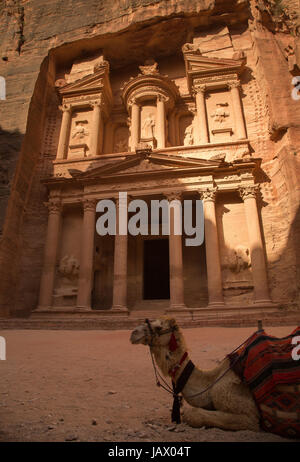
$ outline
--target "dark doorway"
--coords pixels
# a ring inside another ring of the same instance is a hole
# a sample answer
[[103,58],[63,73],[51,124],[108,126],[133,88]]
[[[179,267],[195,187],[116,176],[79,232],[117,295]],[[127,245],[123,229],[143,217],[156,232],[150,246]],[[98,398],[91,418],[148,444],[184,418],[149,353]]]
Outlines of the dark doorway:
[[148,300],[159,299],[170,299],[169,274],[169,243],[168,239],[153,239],[144,241],[144,299]]

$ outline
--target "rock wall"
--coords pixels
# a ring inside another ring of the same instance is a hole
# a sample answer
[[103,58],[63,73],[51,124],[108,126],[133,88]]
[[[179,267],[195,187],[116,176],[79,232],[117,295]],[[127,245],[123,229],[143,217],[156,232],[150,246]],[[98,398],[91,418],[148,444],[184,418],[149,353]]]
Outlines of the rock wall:
[[[46,192],[38,181],[47,165],[42,161],[51,147],[45,145],[43,135],[46,128],[45,122],[57,104],[53,90],[54,81],[61,66],[69,66],[75,59],[103,48],[113,66],[122,66],[122,55],[131,56],[132,62],[154,55],[166,56],[186,42],[191,41],[195,33],[202,34],[206,42],[209,35],[213,36],[214,29],[229,27],[232,48],[246,51],[251,76],[244,83],[246,92],[244,100],[247,127],[251,134],[251,143],[257,155],[263,159],[262,167],[269,179],[263,183],[262,221],[264,229],[272,297],[286,306],[299,303],[299,195],[300,103],[291,98],[291,80],[294,75],[300,75],[299,36],[299,23],[297,13],[297,0],[290,2],[230,0],[120,0],[112,2],[108,0],[5,0],[0,7],[0,75],[6,77],[7,97],[6,102],[0,101],[0,226],[2,234],[0,256],[0,314],[5,315],[13,314],[26,315],[36,304],[40,270],[42,263],[43,232],[46,228],[46,213],[43,207]],[[49,133],[57,128],[48,124]],[[35,228],[40,230],[34,242]],[[29,280],[23,276],[32,270]],[[217,41],[212,40],[212,44],[217,50]]]

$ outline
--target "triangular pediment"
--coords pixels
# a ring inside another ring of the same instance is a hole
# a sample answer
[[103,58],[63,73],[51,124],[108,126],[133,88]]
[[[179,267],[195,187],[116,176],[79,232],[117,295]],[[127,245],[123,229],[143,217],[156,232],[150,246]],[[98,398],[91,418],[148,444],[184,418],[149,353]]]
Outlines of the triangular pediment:
[[154,153],[145,155],[138,153],[130,156],[124,160],[112,162],[104,165],[95,165],[84,172],[69,170],[70,174],[75,178],[82,180],[86,180],[96,178],[102,178],[114,176],[134,176],[153,175],[164,172],[184,171],[202,169],[216,169],[224,162],[221,160],[214,160],[187,158],[182,156]]

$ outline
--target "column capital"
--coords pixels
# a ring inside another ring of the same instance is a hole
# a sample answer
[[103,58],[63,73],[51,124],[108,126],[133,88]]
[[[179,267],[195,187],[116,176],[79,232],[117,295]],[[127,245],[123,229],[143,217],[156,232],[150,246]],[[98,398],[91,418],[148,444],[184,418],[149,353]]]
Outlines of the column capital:
[[95,101],[90,102],[90,106],[93,108],[97,107],[102,108],[103,104],[102,98],[100,94],[100,98],[97,100],[93,100]]
[[134,97],[130,98],[130,99],[127,104],[128,104],[128,106],[132,108],[133,105],[139,106],[140,105],[136,97],[132,96]]
[[49,198],[48,202],[45,202],[44,205],[48,208],[49,214],[60,214],[62,210],[62,204],[60,198],[56,198]]
[[201,199],[203,202],[210,201],[215,202],[215,200],[218,188],[216,187],[212,187],[210,188],[205,189],[207,190],[202,190],[198,191],[199,194]]
[[60,104],[59,109],[64,113],[71,113],[72,108],[71,104],[65,104],[65,103],[61,105]]
[[230,91],[232,89],[235,88],[239,89],[240,87],[240,82],[238,81],[233,81],[231,82],[227,82],[227,86]]
[[87,198],[83,198],[82,202],[83,206],[84,213],[86,211],[96,211],[96,199]]
[[157,95],[157,101],[163,102],[166,103],[170,100],[169,99],[168,97],[163,95],[159,93]]
[[194,84],[193,89],[194,94],[203,94],[205,93],[207,89],[207,85],[203,84]]
[[250,198],[255,198],[256,200],[259,191],[260,189],[260,187],[257,183],[256,185],[240,186],[238,189],[240,195],[243,201]]
[[181,201],[182,197],[182,192],[180,191],[176,191],[178,192],[167,192],[162,194],[168,199],[168,201],[178,200]]

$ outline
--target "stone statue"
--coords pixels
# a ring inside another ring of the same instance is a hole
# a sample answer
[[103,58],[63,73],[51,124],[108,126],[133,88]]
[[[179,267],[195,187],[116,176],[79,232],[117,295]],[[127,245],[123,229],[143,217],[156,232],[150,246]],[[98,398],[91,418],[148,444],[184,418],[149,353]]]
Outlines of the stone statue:
[[147,115],[147,116],[144,120],[144,121],[142,125],[142,134],[141,138],[145,139],[149,139],[154,138],[154,132],[155,122],[154,115],[151,113]]
[[190,126],[186,127],[184,135],[184,146],[186,146],[193,145],[194,141],[193,132],[193,127],[192,125],[188,125]]

